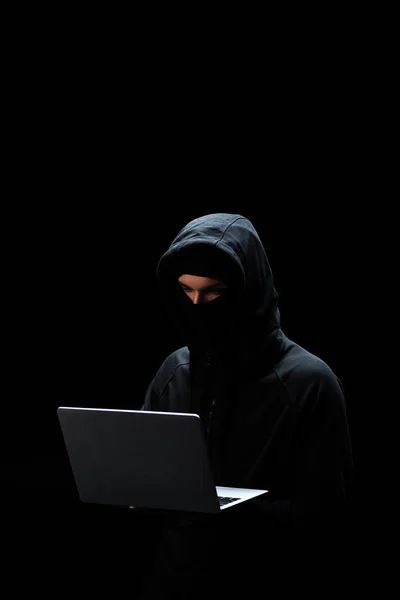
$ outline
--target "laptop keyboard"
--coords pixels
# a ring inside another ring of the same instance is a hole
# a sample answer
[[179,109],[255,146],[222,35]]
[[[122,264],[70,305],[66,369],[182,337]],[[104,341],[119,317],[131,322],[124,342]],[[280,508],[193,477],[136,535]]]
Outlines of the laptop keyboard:
[[221,507],[227,504],[227,503],[235,501],[241,499],[237,497],[225,497],[219,496],[218,498],[220,507]]

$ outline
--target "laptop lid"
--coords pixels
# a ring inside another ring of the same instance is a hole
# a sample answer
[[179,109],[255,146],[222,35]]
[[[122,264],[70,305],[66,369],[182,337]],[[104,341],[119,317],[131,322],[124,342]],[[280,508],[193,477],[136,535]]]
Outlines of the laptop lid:
[[[57,410],[59,420],[69,459],[80,499],[86,503],[198,512],[218,513],[221,509],[216,487],[210,467],[200,417],[192,413],[177,413],[137,410],[107,409],[61,406]],[[236,488],[229,488],[229,494],[235,498],[234,503],[243,501]],[[267,491],[264,490],[246,490],[244,500]],[[224,488],[218,488],[218,492],[224,496]]]

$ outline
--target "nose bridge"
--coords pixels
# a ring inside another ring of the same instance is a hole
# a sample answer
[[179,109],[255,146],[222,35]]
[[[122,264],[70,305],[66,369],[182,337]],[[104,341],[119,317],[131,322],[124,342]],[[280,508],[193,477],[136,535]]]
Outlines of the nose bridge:
[[202,291],[196,290],[195,289],[193,296],[193,302],[194,304],[198,304],[202,302],[203,300]]

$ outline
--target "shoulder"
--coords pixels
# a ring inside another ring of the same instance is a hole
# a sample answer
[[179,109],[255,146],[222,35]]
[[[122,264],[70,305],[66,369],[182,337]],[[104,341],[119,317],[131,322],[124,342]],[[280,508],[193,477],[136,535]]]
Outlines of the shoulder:
[[288,340],[286,352],[276,366],[275,372],[281,382],[286,388],[291,398],[298,400],[302,398],[303,400],[323,395],[330,396],[344,401],[344,392],[342,384],[338,376],[328,364],[321,358],[293,341]]
[[189,351],[187,347],[182,347],[169,354],[158,369],[154,379],[154,383],[158,389],[161,396],[163,391],[171,380],[176,374],[178,372],[183,370],[187,371],[189,367]]

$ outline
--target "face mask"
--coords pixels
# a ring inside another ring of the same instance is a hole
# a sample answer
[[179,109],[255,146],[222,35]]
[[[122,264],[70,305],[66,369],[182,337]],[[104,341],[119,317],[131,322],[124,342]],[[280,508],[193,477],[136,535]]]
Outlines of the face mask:
[[194,348],[211,352],[230,345],[236,321],[235,314],[236,313],[234,304],[228,292],[223,295],[207,303],[193,304],[191,300],[185,296],[182,299],[182,314],[184,330],[188,341],[188,345]]

